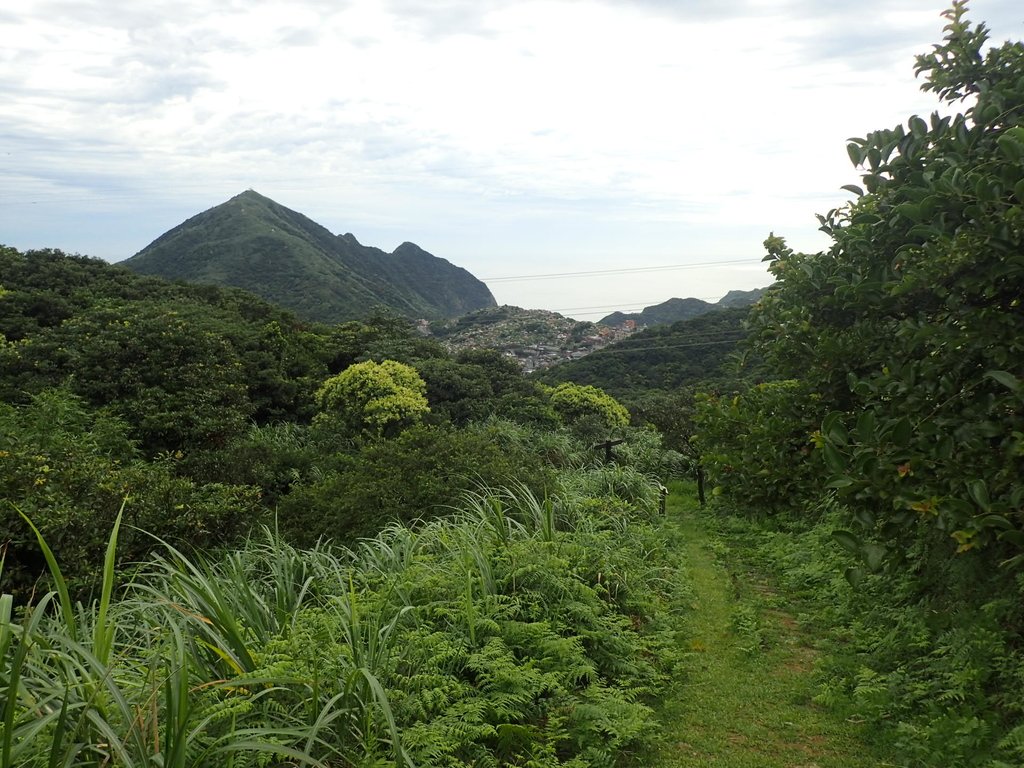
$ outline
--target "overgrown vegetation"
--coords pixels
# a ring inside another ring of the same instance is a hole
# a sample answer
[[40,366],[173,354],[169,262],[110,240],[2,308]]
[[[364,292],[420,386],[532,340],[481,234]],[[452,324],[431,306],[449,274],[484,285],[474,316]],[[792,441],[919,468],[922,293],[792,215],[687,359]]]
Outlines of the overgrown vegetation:
[[[56,591],[41,596],[16,617],[9,594],[0,601],[0,656],[5,703],[0,760],[3,765],[263,765],[274,755],[289,765],[619,765],[657,733],[648,702],[673,668],[673,629],[663,609],[676,588],[674,557],[656,523],[655,488],[632,469],[570,471],[545,498],[522,486],[467,493],[449,516],[415,530],[396,524],[353,548],[297,550],[268,530],[221,557],[189,556],[164,546],[119,597],[112,597],[118,517],[107,553],[99,601],[75,607],[53,562]],[[586,496],[587,486],[600,488],[601,496]],[[602,480],[611,471],[619,481]]]
[[[934,565],[927,582],[918,575],[900,577],[890,572],[866,573],[852,586],[844,574],[858,565],[856,556],[836,544],[834,532],[849,521],[849,511],[828,497],[819,504],[813,524],[797,509],[768,518],[753,518],[747,509],[730,509],[720,504],[716,525],[740,557],[771,573],[786,593],[800,599],[789,606],[797,609],[828,652],[817,662],[815,701],[849,718],[864,722],[872,733],[909,766],[984,766],[991,768],[1020,765],[1024,757],[1024,718],[1019,693],[1024,686],[1019,648],[1024,580],[995,594],[991,577],[978,571],[978,563],[959,558]],[[950,591],[934,590],[934,583],[944,583]]]
[[1020,765],[1024,715],[1021,708],[1024,562],[1024,367],[1024,101],[1024,43],[987,47],[987,30],[966,20],[966,3],[956,2],[948,13],[945,41],[916,61],[924,86],[958,114],[910,118],[906,124],[851,140],[848,154],[862,172],[861,185],[848,185],[856,199],[818,218],[834,244],[823,253],[795,253],[776,235],[765,241],[776,284],[751,311],[749,352],[762,357],[773,382],[699,401],[695,418],[702,458],[726,504],[755,516],[773,512],[797,538],[779,551],[770,528],[757,531],[757,548],[813,592],[847,648],[830,667],[823,699],[842,704],[886,731],[912,765]]
[[[80,257],[3,249],[5,290],[0,300],[4,362],[0,383],[9,401],[0,408],[3,567],[0,606],[0,764],[7,766],[525,765],[546,766],[623,765],[658,732],[649,706],[678,661],[669,606],[679,605],[677,570],[657,516],[657,473],[672,472],[676,458],[651,431],[630,431],[623,406],[595,388],[564,388],[556,393],[527,380],[500,354],[467,351],[454,359],[393,315],[332,327],[311,325],[233,292],[163,283]],[[595,428],[630,437],[615,466],[599,468],[589,440]]]
[[[749,337],[735,363],[686,352],[716,378],[694,383],[667,344],[646,350],[652,365],[627,382],[634,426],[621,401],[584,381],[548,387],[525,377],[498,351],[466,350],[453,357],[393,314],[332,326],[310,324],[238,291],[172,284],[81,257],[0,247],[0,547],[0,766],[456,765],[627,766],[656,734],[650,706],[669,678],[684,675],[678,542],[657,517],[657,485],[703,465],[715,487],[720,529],[805,603],[807,622],[826,636],[817,701],[870,726],[911,765],[1004,768],[1024,762],[1024,448],[1024,44],[985,48],[985,28],[967,23],[964,3],[955,3],[944,43],[917,61],[926,88],[962,114],[921,119],[850,142],[850,156],[864,172],[854,200],[820,218],[834,245],[822,254],[796,254],[774,235],[766,243],[777,283],[748,316]],[[768,636],[757,607],[740,606],[729,621],[747,656],[763,651]],[[704,341],[719,352],[736,342],[739,315],[719,314],[721,335]],[[595,443],[621,437],[614,466],[596,466]],[[649,339],[677,340],[673,328]]]

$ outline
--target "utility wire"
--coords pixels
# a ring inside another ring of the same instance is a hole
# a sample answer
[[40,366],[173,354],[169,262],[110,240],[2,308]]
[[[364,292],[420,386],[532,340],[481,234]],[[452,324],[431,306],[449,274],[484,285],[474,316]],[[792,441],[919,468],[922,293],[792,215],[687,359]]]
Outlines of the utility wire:
[[704,268],[738,264],[755,263],[760,263],[762,258],[748,258],[720,261],[641,267],[623,268],[607,270],[595,270],[574,272],[521,275],[481,278],[484,283],[555,279],[601,275],[610,275],[683,269]]
[[[566,308],[554,309],[547,311],[561,312],[587,310],[620,309],[619,310],[636,308],[637,307],[645,308],[657,306],[666,303],[666,300],[649,300],[645,301],[635,301],[622,303],[614,305],[598,305]],[[707,302],[716,302],[720,297],[714,296],[712,297],[688,297]]]
[[732,339],[724,339],[658,346],[654,347],[628,348],[630,349],[622,348],[620,344],[614,347],[610,346],[595,350],[584,357],[587,357],[600,353],[609,354],[626,354],[676,349],[684,349],[701,347],[724,344],[734,344],[743,340],[743,336]]

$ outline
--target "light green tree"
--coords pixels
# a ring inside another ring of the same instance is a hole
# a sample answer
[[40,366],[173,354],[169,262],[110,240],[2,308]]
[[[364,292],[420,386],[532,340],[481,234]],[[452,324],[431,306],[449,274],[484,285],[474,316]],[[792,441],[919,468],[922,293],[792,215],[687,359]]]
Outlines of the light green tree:
[[320,412],[315,420],[321,424],[337,424],[352,433],[382,436],[390,436],[417,422],[429,412],[425,383],[413,367],[392,360],[385,360],[380,363],[370,361],[354,364],[341,373],[326,380],[315,395]]
[[619,402],[599,388],[592,386],[565,382],[552,389],[550,397],[551,405],[564,423],[571,425],[585,419],[596,419],[609,429],[621,429],[628,426],[630,419],[629,412]]

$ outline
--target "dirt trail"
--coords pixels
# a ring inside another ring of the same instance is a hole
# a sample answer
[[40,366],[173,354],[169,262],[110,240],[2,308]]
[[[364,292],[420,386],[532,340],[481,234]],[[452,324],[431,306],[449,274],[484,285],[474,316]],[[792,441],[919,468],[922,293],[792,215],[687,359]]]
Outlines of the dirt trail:
[[652,768],[693,768],[704,765],[719,768],[855,768],[885,765],[866,745],[855,727],[814,704],[813,667],[816,655],[807,635],[790,614],[774,606],[781,602],[768,584],[751,584],[730,572],[717,554],[727,550],[702,524],[701,512],[691,498],[677,493],[670,499],[669,516],[679,526],[694,603],[688,622],[685,650],[692,653],[688,678],[677,683],[660,711],[667,743],[649,764]]

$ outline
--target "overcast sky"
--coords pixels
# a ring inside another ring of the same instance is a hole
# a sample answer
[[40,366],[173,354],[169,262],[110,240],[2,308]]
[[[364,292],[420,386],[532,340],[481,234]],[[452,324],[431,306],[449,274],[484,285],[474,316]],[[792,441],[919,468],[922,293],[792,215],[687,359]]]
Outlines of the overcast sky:
[[[406,239],[469,270],[489,284],[499,302],[555,310],[586,320],[679,297],[717,298],[728,290],[767,285],[761,242],[773,230],[804,251],[827,246],[814,217],[848,199],[838,187],[859,180],[846,155],[845,139],[929,113],[937,106],[913,78],[913,57],[941,39],[944,3],[927,0],[526,0],[23,0],[0,8],[0,242],[20,248],[55,247],[116,261],[132,255],[175,224],[250,187],[338,232],[353,232],[362,243],[392,250]],[[970,17],[988,22],[994,41],[1024,38],[1024,5],[1018,0],[974,0]],[[492,278],[634,269],[576,277],[497,281]]]

